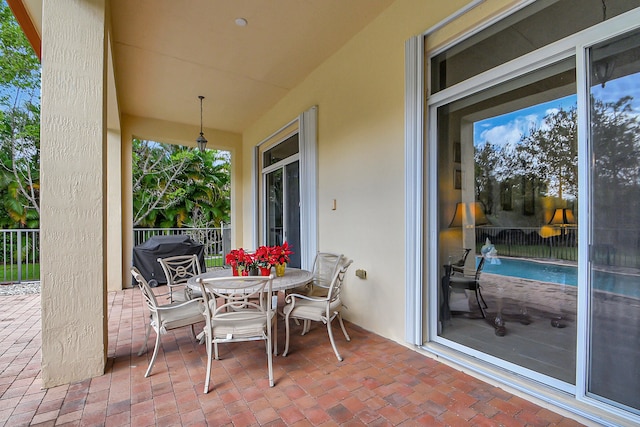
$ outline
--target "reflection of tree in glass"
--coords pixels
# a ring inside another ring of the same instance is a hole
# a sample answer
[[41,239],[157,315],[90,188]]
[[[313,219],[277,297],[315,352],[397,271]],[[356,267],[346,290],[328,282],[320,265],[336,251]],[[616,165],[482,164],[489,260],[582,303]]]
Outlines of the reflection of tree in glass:
[[[525,194],[526,187],[533,187],[533,192],[542,196],[551,196],[567,200],[577,199],[578,188],[577,115],[576,108],[558,110],[546,116],[543,125],[524,136],[517,143],[500,147],[489,142],[475,152],[475,174],[476,198],[484,203],[489,213],[494,211],[494,191],[509,191],[508,195],[515,194]],[[632,97],[624,97],[616,102],[606,103],[599,100],[592,100],[592,134],[597,184],[610,186],[617,189],[618,196],[640,201],[640,197],[620,193],[640,190],[640,128],[637,115],[632,111]],[[502,204],[510,208],[510,201],[501,196]]]
[[493,145],[488,143],[475,153],[475,193],[476,199],[482,202],[484,206],[486,215],[491,215],[494,211],[494,202],[493,193],[494,183],[496,180],[495,171],[500,161],[500,159]]
[[595,164],[597,177],[601,182],[605,182],[616,187],[638,187],[640,172],[640,128],[637,115],[633,111],[631,103],[633,98],[628,96],[620,99],[616,102],[605,103],[597,99],[593,100],[592,117],[593,121],[591,125]]
[[556,196],[560,199],[577,199],[577,162],[578,158],[577,147],[577,113],[575,107],[568,110],[561,109],[544,117],[544,126],[533,131],[522,139],[516,150],[516,157],[508,167],[519,175],[537,179],[545,183],[547,196]]
[[591,138],[593,150],[594,167],[592,171],[593,183],[593,227],[604,232],[594,233],[594,245],[615,243],[616,247],[620,254],[626,254],[632,259],[636,259],[640,245],[638,234],[638,224],[640,224],[640,127],[637,114],[632,110],[632,97],[624,97],[615,102],[603,102],[598,99],[592,100],[592,131]]

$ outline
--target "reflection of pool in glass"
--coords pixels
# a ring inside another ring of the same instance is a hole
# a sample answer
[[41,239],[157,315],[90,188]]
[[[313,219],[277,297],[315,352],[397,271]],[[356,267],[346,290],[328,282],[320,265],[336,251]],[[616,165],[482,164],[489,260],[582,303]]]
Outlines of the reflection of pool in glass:
[[[487,262],[483,270],[488,273],[561,284],[573,286],[577,286],[577,267],[555,264],[530,261],[518,259],[500,258],[500,263],[495,263]],[[600,271],[595,270],[594,287],[598,290],[629,296],[640,298],[640,276],[634,275]]]

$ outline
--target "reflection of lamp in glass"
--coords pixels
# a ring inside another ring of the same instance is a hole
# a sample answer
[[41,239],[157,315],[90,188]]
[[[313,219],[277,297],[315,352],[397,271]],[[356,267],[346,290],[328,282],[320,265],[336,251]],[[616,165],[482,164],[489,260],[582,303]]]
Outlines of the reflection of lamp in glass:
[[490,224],[485,214],[481,203],[479,202],[467,203],[457,202],[454,215],[448,228],[467,226],[481,225]]
[[612,78],[614,72],[615,66],[615,62],[613,61],[601,60],[603,61],[594,62],[592,65],[593,72],[596,83],[600,83],[602,88],[604,88],[606,83]]
[[[552,217],[548,224],[560,227],[561,229],[561,236],[566,246],[567,244],[566,226],[576,224],[575,218],[571,209],[565,208],[556,208]],[[560,298],[560,314],[551,318],[551,325],[556,328],[563,328],[567,325],[564,323],[565,317],[563,314],[564,309],[563,305],[564,303],[564,298]],[[562,282],[562,292],[566,293],[566,284]],[[551,245],[550,247],[550,255],[551,253]]]
[[571,209],[565,208],[557,208],[548,224],[557,226],[561,227],[562,232],[560,233],[563,237],[567,235],[565,229],[568,225],[572,225],[576,224],[575,218]]
[[576,224],[575,219],[572,210],[567,208],[556,208],[553,216],[548,224],[551,225],[557,225],[561,226],[565,225]]

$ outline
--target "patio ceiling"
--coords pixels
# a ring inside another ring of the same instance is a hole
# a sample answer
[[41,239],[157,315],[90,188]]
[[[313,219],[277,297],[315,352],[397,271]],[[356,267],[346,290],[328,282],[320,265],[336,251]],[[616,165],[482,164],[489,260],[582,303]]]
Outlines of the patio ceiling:
[[[233,0],[196,0],[186,1],[164,0],[110,0],[111,40],[114,82],[110,91],[109,125],[117,128],[117,113],[200,126],[198,94],[205,96],[203,107],[204,127],[240,133],[268,110],[323,62],[387,8],[395,0]],[[41,29],[42,0],[22,0],[37,30]],[[240,17],[247,21],[247,26],[238,26],[235,22]],[[113,100],[117,89],[117,105]]]

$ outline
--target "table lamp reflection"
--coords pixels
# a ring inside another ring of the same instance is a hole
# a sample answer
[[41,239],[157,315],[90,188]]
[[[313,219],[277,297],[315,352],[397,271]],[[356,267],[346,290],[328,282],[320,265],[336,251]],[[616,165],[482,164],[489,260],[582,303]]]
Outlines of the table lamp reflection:
[[481,202],[477,202],[467,203],[459,202],[456,205],[455,213],[449,225],[449,228],[462,227],[463,225],[466,227],[470,227],[489,224],[488,218],[486,216]]

